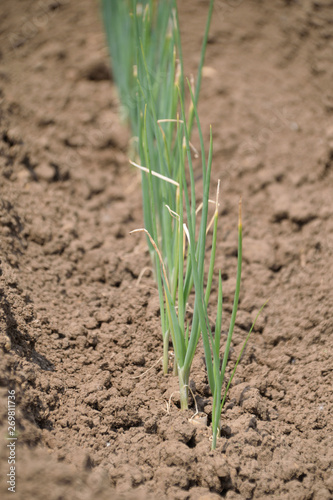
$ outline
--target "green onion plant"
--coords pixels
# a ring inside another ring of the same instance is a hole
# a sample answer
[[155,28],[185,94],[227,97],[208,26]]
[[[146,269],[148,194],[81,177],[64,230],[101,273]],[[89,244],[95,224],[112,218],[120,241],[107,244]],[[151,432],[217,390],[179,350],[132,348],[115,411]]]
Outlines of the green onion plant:
[[267,302],[260,309],[252,325],[244,342],[222,397],[222,389],[224,382],[226,369],[229,357],[230,348],[235,325],[238,306],[241,281],[242,259],[242,228],[241,205],[241,199],[239,205],[238,236],[238,248],[237,269],[236,286],[232,311],[227,338],[222,359],[220,358],[222,322],[223,302],[221,270],[219,274],[217,313],[214,334],[214,336],[211,330],[208,319],[207,310],[205,311],[206,315],[205,317],[207,328],[202,327],[203,340],[208,379],[209,384],[213,398],[212,421],[212,449],[216,448],[217,437],[220,435],[220,426],[221,414],[226,398],[229,389],[239,363],[258,317],[265,306]]
[[[175,357],[174,372],[178,374],[181,409],[187,409],[190,371],[200,335],[202,334],[209,383],[213,397],[212,427],[213,431],[212,447],[215,448],[220,426],[221,413],[230,384],[253,327],[248,334],[223,396],[221,395],[237,313],[241,278],[242,240],[241,205],[239,215],[237,280],[229,331],[222,360],[220,356],[222,313],[222,279],[219,273],[217,318],[213,335],[207,312],[213,280],[218,228],[219,185],[214,203],[215,209],[213,217],[209,217],[210,190],[213,153],[213,143],[211,130],[208,155],[205,150],[203,136],[197,111],[203,63],[214,2],[210,1],[196,83],[191,85],[184,77],[182,51],[179,32],[179,20],[176,0],[126,0],[122,1],[102,0],[102,11],[111,55],[114,79],[117,85],[125,116],[129,120],[136,148],[130,163],[141,170],[144,222],[144,228],[132,232],[143,231],[146,235],[158,287],[163,341],[163,364],[164,374],[168,371],[169,342],[171,337]],[[196,192],[193,157],[199,156],[191,142],[191,133],[195,121],[199,135],[203,189],[200,199]],[[211,227],[213,235],[209,259],[206,250],[206,236]],[[194,287],[194,304],[191,318],[188,312],[188,303]],[[185,104],[188,96],[190,104],[188,111]]]
[[[178,210],[180,201],[179,170],[184,154],[180,129],[183,120],[178,120],[180,98],[185,103],[185,88],[182,52],[180,40],[178,11],[176,0],[126,0],[122,1],[102,0],[102,12],[111,56],[114,79],[117,85],[124,112],[129,121],[133,136],[137,145],[132,164],[142,170],[142,187],[144,223],[158,287],[161,316],[161,325],[163,340],[163,369],[166,374],[168,370],[169,341],[172,336],[172,328],[164,296],[161,268],[162,262],[167,276],[172,300],[176,302],[179,277],[179,264],[178,251],[180,234],[177,230],[178,222],[174,215]],[[214,1],[210,0],[197,77],[192,102],[196,105],[198,101],[201,82],[201,77]],[[191,274],[191,263],[188,262],[187,278],[182,317],[185,313],[186,301],[193,285]],[[190,138],[194,117],[194,106],[190,105],[187,131]],[[158,258],[151,239],[158,245],[162,259]],[[188,143],[191,149],[190,139]]]

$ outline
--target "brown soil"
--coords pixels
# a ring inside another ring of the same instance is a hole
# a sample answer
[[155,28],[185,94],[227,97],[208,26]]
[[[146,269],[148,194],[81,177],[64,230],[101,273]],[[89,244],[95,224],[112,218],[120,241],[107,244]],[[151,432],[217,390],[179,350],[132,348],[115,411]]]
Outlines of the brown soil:
[[[217,265],[223,269],[226,326],[234,291],[236,261],[238,197],[242,194],[244,211],[244,267],[240,305],[229,371],[258,309],[269,296],[271,300],[259,320],[234,381],[222,418],[222,436],[214,453],[210,452],[209,428],[200,430],[188,421],[194,410],[182,414],[175,394],[169,414],[165,407],[178,382],[172,375],[162,376],[160,359],[162,351],[157,294],[151,270],[138,277],[150,263],[144,238],[128,232],[142,225],[140,179],[127,162],[128,133],[119,121],[117,93],[110,79],[109,63],[96,2],[2,0],[0,10],[0,103],[1,341],[0,352],[1,499],[12,498],[8,490],[7,403],[8,389],[16,391],[16,498],[24,500],[149,498],[186,500],[241,499],[327,500],[333,497],[332,386],[333,157],[333,1],[216,1],[199,109],[206,138],[212,123],[215,155],[212,191],[219,177],[223,185]],[[208,1],[180,1],[187,75],[196,68]],[[190,380],[200,408],[210,416],[211,403],[200,346]]]

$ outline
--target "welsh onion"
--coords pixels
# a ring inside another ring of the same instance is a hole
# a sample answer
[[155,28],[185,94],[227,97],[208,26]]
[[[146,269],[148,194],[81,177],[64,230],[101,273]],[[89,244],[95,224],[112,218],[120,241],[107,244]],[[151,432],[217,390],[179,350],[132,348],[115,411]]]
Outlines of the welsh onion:
[[232,314],[222,362],[220,356],[221,327],[222,315],[222,284],[221,273],[219,273],[218,304],[217,314],[214,337],[207,322],[207,332],[203,333],[206,364],[210,388],[213,396],[212,423],[212,449],[216,448],[217,439],[220,434],[220,424],[222,409],[223,409],[227,394],[239,363],[256,322],[262,310],[268,302],[266,301],[259,311],[250,329],[244,342],[222,397],[222,388],[225,377],[225,372],[229,356],[230,347],[234,329],[238,305],[241,273],[242,235],[241,209],[240,207],[239,228],[239,235],[238,258],[236,287]]
[[[202,333],[209,385],[213,396],[212,427],[213,431],[212,449],[215,449],[220,427],[221,412],[232,380],[257,318],[264,306],[260,310],[246,338],[222,399],[221,393],[235,324],[240,292],[242,260],[242,232],[241,201],[239,207],[237,276],[234,301],[228,335],[222,361],[220,355],[222,315],[222,283],[221,274],[219,272],[218,305],[214,336],[210,327],[207,310],[212,285],[217,239],[219,184],[217,190],[214,216],[208,224],[208,207],[213,145],[211,132],[208,158],[206,163],[203,137],[193,94],[189,86],[194,112],[197,123],[201,148],[203,187],[203,200],[198,212],[195,190],[194,175],[188,129],[185,118],[184,102],[179,91],[182,120],[177,120],[177,137],[179,152],[182,148],[184,153],[179,155],[178,181],[157,175],[159,182],[176,185],[177,189],[177,212],[166,206],[170,218],[175,222],[176,246],[174,253],[178,258],[177,279],[175,294],[171,287],[166,268],[158,243],[146,229],[141,230],[146,232],[159,262],[165,302],[165,311],[173,344],[179,380],[181,408],[187,409],[189,374],[201,331]],[[212,246],[206,286],[204,282],[206,248],[206,235],[210,226],[213,226]],[[195,292],[194,309],[191,324],[186,323],[186,307],[193,282]],[[190,180],[189,187],[186,178],[185,156],[186,157]],[[149,176],[155,177],[156,173],[150,169],[145,169]],[[196,238],[196,229],[199,224],[198,238]],[[185,235],[187,242],[185,246]]]
[[[238,232],[238,252],[236,285],[232,312],[227,339],[222,360],[220,359],[221,336],[223,303],[221,271],[219,274],[218,297],[217,315],[216,319],[214,336],[212,333],[209,322],[207,310],[207,292],[211,284],[213,270],[215,257],[217,226],[217,214],[214,218],[214,229],[211,261],[209,271],[208,281],[205,298],[203,297],[202,290],[202,283],[197,275],[196,270],[197,263],[192,265],[197,305],[202,304],[200,308],[200,326],[202,333],[206,365],[209,385],[213,396],[212,423],[212,429],[213,433],[212,442],[212,449],[216,449],[216,444],[220,431],[220,424],[221,414],[231,382],[233,378],[257,319],[267,302],[260,309],[255,319],[245,340],[225,390],[223,397],[221,398],[222,387],[224,382],[226,369],[235,325],[238,306],[241,281],[242,259],[242,230],[241,199],[239,205]],[[218,193],[217,195],[216,208],[218,205]],[[195,255],[192,255],[193,261],[195,263]],[[190,236],[193,240],[194,235]]]
[[[167,373],[168,365],[169,336],[175,341],[170,313],[164,303],[162,262],[167,276],[172,302],[176,303],[181,268],[179,254],[183,237],[177,229],[177,220],[171,214],[178,214],[181,201],[179,183],[179,170],[184,158],[184,151],[181,143],[180,132],[181,122],[176,118],[179,107],[179,93],[183,103],[185,98],[182,51],[180,42],[178,13],[176,0],[143,0],[139,2],[135,0],[120,1],[102,0],[102,11],[112,60],[113,74],[118,87],[121,100],[132,129],[132,133],[138,140],[137,154],[132,164],[142,169],[142,184],[144,223],[149,248],[154,266],[159,295],[163,344],[163,370]],[[202,69],[214,1],[210,0],[208,15],[204,36],[193,103],[197,104],[200,90]],[[186,274],[186,285],[179,311],[180,318],[185,317],[186,303],[193,284],[191,273],[191,259],[188,260]],[[194,118],[194,106],[191,105],[188,120],[188,146]],[[161,261],[157,256],[153,242],[160,247]],[[161,182],[161,178],[171,180],[168,182]],[[193,189],[194,183],[192,175],[191,182]],[[189,377],[185,373],[184,380]]]
[[[179,88],[179,99],[182,115],[182,120],[178,119],[174,147],[178,149],[177,157],[179,162],[176,174],[176,179],[157,178],[158,182],[167,186],[177,183],[176,206],[174,210],[165,204],[163,208],[172,225],[172,230],[174,234],[172,253],[174,273],[170,275],[163,259],[163,246],[156,237],[146,229],[139,229],[147,234],[154,251],[160,273],[163,307],[174,349],[175,361],[179,380],[181,408],[185,410],[188,406],[188,390],[190,370],[200,335],[200,331],[206,327],[206,312],[205,308],[208,304],[212,281],[215,256],[218,210],[218,201],[216,201],[214,217],[213,239],[207,283],[205,287],[204,306],[202,302],[201,290],[204,290],[204,280],[206,235],[209,227],[208,216],[209,192],[213,150],[212,131],[210,135],[210,145],[207,161],[205,156],[204,143],[193,94],[190,87],[193,108],[197,121],[201,150],[203,185],[203,198],[199,212],[195,191],[194,174],[188,128],[185,117],[184,102]],[[194,281],[195,287],[195,295],[192,322],[186,321],[186,308]],[[152,192],[152,183],[149,183],[149,198],[152,202],[152,212],[157,210],[155,199]],[[149,180],[156,176],[150,165],[147,172]],[[190,179],[189,186],[186,177],[186,166],[187,164]],[[147,133],[145,121],[143,135]],[[195,235],[197,226],[199,226],[197,238]]]
[[227,339],[222,360],[220,359],[220,353],[222,318],[223,301],[221,272],[219,272],[218,299],[217,315],[216,319],[214,336],[210,328],[207,313],[206,314],[207,328],[202,329],[204,349],[209,384],[213,397],[212,422],[212,429],[213,433],[212,440],[212,449],[216,448],[217,437],[220,435],[220,424],[221,414],[226,398],[228,391],[243,353],[258,317],[265,306],[267,302],[260,309],[253,323],[245,340],[230,377],[221,400],[222,387],[224,382],[226,369],[229,356],[230,347],[234,330],[238,306],[241,280],[242,258],[242,231],[241,200],[239,206],[238,237],[238,249],[237,272],[236,284],[233,307],[231,317]]
[[[175,366],[179,379],[181,408],[187,408],[189,375],[200,334],[202,331],[208,378],[213,397],[212,427],[213,431],[212,449],[216,447],[222,409],[234,374],[253,328],[254,322],[246,338],[222,399],[221,394],[237,312],[241,278],[242,240],[241,205],[240,209],[238,233],[238,258],[235,296],[227,340],[222,361],[220,355],[222,312],[222,281],[219,273],[218,305],[214,336],[210,328],[207,310],[213,278],[217,236],[218,206],[218,187],[213,218],[208,224],[208,211],[210,180],[212,164],[212,133],[210,137],[209,155],[206,162],[203,138],[197,111],[203,63],[214,2],[210,2],[195,90],[189,86],[191,101],[188,117],[185,112],[185,89],[182,53],[179,35],[179,22],[176,0],[155,1],[151,0],[127,0],[122,1],[102,0],[103,15],[112,59],[113,72],[125,113],[130,122],[132,133],[137,139],[137,153],[131,162],[142,171],[142,184],[144,219],[145,229],[134,230],[145,232],[154,265],[159,294],[164,352],[163,361],[164,373],[168,368],[169,335],[172,340],[175,356]],[[203,198],[201,205],[197,206],[190,139],[194,118],[198,127],[202,162]],[[206,234],[213,224],[213,235],[208,275],[205,285],[204,276],[206,249]],[[190,323],[186,317],[187,305],[193,285],[195,292],[193,315]],[[186,175],[186,165],[189,173],[189,186]]]

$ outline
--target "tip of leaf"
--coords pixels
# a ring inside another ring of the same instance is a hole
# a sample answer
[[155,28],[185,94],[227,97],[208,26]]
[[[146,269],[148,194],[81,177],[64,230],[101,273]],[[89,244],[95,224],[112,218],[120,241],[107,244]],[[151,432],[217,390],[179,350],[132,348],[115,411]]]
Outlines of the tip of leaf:
[[242,199],[240,196],[239,205],[239,221],[238,223],[240,229],[242,226]]

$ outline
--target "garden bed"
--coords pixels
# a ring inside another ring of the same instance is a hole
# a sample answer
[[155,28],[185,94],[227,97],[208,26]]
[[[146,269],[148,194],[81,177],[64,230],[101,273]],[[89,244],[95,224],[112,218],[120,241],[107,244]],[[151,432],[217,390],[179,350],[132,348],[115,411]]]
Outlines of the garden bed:
[[[162,351],[158,296],[143,235],[128,235],[131,230],[142,226],[140,175],[128,165],[128,131],[119,118],[119,101],[110,77],[109,62],[99,12],[94,2],[34,2],[2,1],[0,28],[0,219],[1,241],[0,422],[3,437],[8,433],[8,390],[15,390],[16,451],[16,499],[129,499],[259,499],[328,500],[333,497],[332,336],[333,207],[332,202],[333,175],[332,6],[329,1],[298,2],[216,1],[206,58],[199,111],[206,139],[212,123],[214,141],[213,186],[222,179],[217,265],[222,271],[227,326],[232,306],[237,260],[237,215],[239,195],[243,199],[244,261],[240,303],[229,366],[229,374],[257,311],[267,298],[271,298],[257,323],[235,377],[222,416],[222,435],[215,452],[210,452],[210,430],[188,422],[195,410],[180,412],[177,380],[172,374],[172,358],[168,377],[162,375]],[[208,2],[179,2],[186,75],[197,67]],[[191,386],[200,410],[210,415],[211,405],[201,343],[191,371]],[[1,439],[0,498],[9,498],[6,475],[10,472],[8,440]],[[217,277],[212,296],[217,298]],[[200,163],[196,185],[200,188]]]

